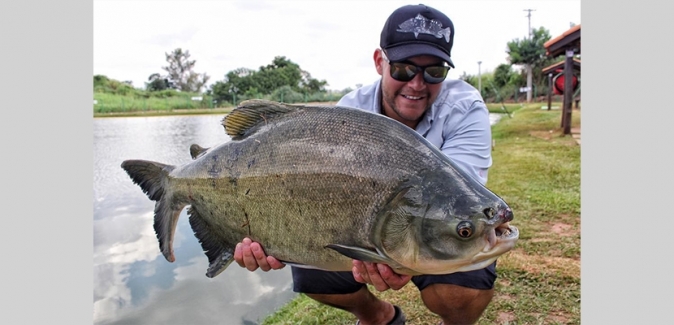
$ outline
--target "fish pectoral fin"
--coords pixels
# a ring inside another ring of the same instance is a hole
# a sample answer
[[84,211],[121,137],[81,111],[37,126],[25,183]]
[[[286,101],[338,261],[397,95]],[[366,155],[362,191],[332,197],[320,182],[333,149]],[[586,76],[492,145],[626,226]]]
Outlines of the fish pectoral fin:
[[295,267],[306,269],[316,269],[321,270],[321,268],[317,266],[300,263],[296,262],[292,262],[283,260],[279,260],[281,263]]
[[341,254],[353,259],[362,261],[388,265],[396,274],[416,275],[420,275],[421,273],[404,266],[392,259],[377,252],[358,247],[348,246],[336,244],[331,244],[326,246],[327,247],[335,250]]
[[366,249],[360,247],[348,246],[336,244],[330,244],[325,247],[333,249],[341,254],[353,259],[368,262],[378,263],[392,265],[390,264],[397,265],[398,263],[392,260],[385,256],[380,255],[378,252]]
[[228,241],[217,234],[216,232],[212,231],[212,227],[205,219],[201,217],[197,210],[193,205],[188,208],[189,221],[193,231],[200,243],[205,254],[208,258],[209,262],[209,266],[207,270],[206,276],[212,278],[224,271],[233,260],[234,250],[235,246],[226,244]]

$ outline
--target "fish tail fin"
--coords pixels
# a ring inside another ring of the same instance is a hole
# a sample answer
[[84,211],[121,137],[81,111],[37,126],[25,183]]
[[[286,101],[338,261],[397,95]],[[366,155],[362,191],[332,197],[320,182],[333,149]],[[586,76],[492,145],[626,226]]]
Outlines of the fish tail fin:
[[223,238],[210,230],[212,227],[198,212],[194,206],[190,206],[188,209],[189,220],[191,227],[200,243],[209,261],[209,266],[207,270],[206,276],[212,278],[224,271],[233,260],[235,245],[227,244],[228,240]]
[[170,262],[174,262],[175,258],[172,246],[175,231],[179,215],[186,204],[179,202],[174,202],[173,193],[167,185],[169,173],[176,167],[155,162],[142,160],[125,160],[121,166],[150,199],[156,201],[154,213],[154,229],[159,241],[160,249],[165,258]]

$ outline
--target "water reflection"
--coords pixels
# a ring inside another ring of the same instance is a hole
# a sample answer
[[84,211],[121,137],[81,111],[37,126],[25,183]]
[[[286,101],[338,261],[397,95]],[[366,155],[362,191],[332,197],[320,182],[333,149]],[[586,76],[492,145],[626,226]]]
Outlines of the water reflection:
[[[200,116],[144,117],[94,119],[94,173],[93,190],[94,212],[93,218],[94,244],[93,267],[94,283],[93,324],[255,324],[295,296],[291,289],[290,268],[269,272],[249,272],[234,264],[214,279],[205,277],[208,261],[191,229],[185,209],[180,215],[174,241],[175,263],[168,263],[161,254],[153,227],[153,214],[154,204],[128,176],[120,166],[124,159],[146,159],[168,164],[180,165],[190,161],[189,146],[195,143],[207,148],[230,140],[220,123],[223,115],[205,115]],[[490,114],[490,120],[495,124],[499,114]]]
[[222,116],[218,115],[201,116],[147,117],[94,119],[94,180],[93,184],[94,216],[94,254],[93,258],[94,286],[94,324],[200,324],[205,323],[254,324],[293,297],[289,269],[266,273],[260,271],[249,272],[236,266],[231,267],[214,279],[205,277],[208,261],[191,230],[185,209],[180,216],[174,242],[176,262],[168,263],[160,253],[152,224],[154,205],[120,167],[122,161],[128,159],[145,159],[177,165],[190,162],[189,147],[193,142],[206,147],[230,141],[220,123]]

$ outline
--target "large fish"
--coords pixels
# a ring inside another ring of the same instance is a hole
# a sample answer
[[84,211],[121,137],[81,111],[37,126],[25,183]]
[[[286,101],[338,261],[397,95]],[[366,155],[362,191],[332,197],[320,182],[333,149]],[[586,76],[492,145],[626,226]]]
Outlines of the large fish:
[[232,262],[235,245],[246,236],[262,244],[267,254],[291,265],[337,271],[351,271],[353,259],[387,264],[400,274],[442,274],[483,268],[514,247],[519,231],[507,223],[513,219],[512,211],[504,201],[470,176],[415,131],[390,118],[355,108],[298,106],[251,99],[242,103],[223,119],[223,124],[232,141],[206,149],[193,145],[190,150],[194,160],[181,166],[173,166],[145,160],[126,160],[122,167],[155,204],[154,228],[164,257],[171,262],[175,260],[172,244],[179,213],[188,205],[189,222],[210,263],[206,275],[214,278]]

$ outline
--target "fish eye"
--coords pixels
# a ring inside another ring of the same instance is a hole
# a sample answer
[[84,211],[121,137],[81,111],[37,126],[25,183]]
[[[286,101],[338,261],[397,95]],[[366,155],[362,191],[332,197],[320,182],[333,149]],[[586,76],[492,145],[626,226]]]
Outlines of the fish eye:
[[469,221],[461,221],[457,226],[457,234],[462,238],[468,238],[472,236],[474,232],[474,228],[473,224]]

